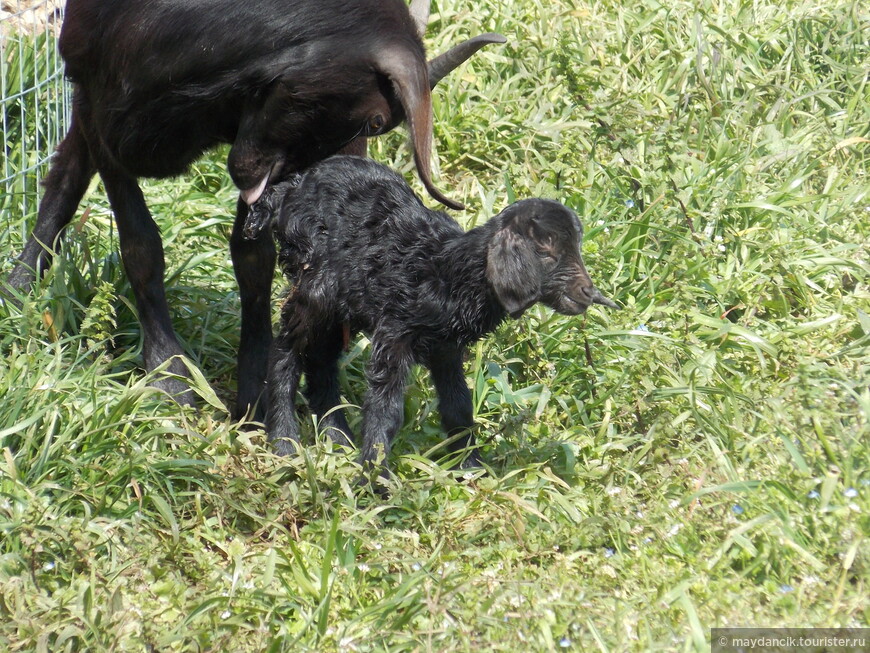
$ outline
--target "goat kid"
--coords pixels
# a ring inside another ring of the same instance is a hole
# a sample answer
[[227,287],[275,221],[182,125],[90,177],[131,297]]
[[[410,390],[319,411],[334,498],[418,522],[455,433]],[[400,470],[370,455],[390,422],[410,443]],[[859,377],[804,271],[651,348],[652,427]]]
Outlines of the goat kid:
[[473,433],[473,406],[462,368],[465,347],[493,330],[508,316],[516,318],[538,301],[565,315],[577,315],[594,303],[616,308],[592,283],[581,258],[582,224],[573,212],[558,202],[539,199],[519,200],[481,226],[466,232],[444,213],[427,209],[401,176],[379,164],[358,157],[338,156],[317,164],[286,186],[277,186],[260,209],[277,216],[273,229],[279,246],[279,262],[292,286],[282,307],[280,332],[273,344],[268,375],[269,406],[267,416],[268,435],[279,453],[288,454],[300,435],[293,402],[303,373],[307,379],[306,395],[312,411],[336,441],[350,441],[353,435],[339,406],[338,361],[348,333],[363,332],[371,338],[371,354],[366,370],[368,389],[363,406],[361,459],[368,468],[383,473],[392,440],[403,422],[403,398],[407,374],[415,361],[429,368],[437,393],[443,429],[452,437],[450,451],[471,450],[463,466],[479,464]]

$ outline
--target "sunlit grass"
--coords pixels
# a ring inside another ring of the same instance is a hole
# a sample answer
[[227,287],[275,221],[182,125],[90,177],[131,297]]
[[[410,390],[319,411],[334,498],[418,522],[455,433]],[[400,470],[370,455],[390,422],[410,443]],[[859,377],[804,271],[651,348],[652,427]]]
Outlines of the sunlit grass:
[[[870,105],[866,69],[870,15],[860,3],[766,3],[464,2],[445,0],[436,6],[428,39],[433,52],[478,31],[500,31],[510,39],[463,66],[435,95],[438,185],[470,208],[456,217],[467,226],[483,222],[513,199],[537,195],[559,199],[578,211],[586,227],[584,254],[593,279],[624,308],[569,319],[537,307],[470,350],[467,365],[487,471],[466,475],[443,465],[435,398],[426,374],[413,374],[393,464],[397,476],[386,499],[360,490],[354,452],[332,448],[305,415],[310,445],[285,460],[271,454],[262,431],[241,429],[223,407],[234,395],[239,306],[227,248],[235,193],[217,152],[178,181],[146,183],[145,194],[164,235],[175,327],[199,370],[200,410],[181,410],[148,386],[140,367],[138,325],[105,198],[96,182],[63,256],[22,307],[0,306],[0,648],[12,650],[705,650],[712,626],[854,626],[867,624],[870,400],[870,148]],[[351,425],[358,426],[367,344],[352,346],[341,372]],[[402,170],[419,190],[401,131],[372,143],[372,156]],[[32,216],[3,212],[1,233],[6,252],[16,252]]]

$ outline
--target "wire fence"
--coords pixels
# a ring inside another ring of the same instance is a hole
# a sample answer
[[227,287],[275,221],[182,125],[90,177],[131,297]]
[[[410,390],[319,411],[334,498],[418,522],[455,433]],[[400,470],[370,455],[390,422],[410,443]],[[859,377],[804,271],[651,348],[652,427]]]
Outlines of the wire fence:
[[56,146],[66,133],[70,115],[70,92],[63,76],[63,63],[57,51],[57,39],[60,30],[64,0],[0,0],[0,129],[2,133],[2,150],[0,154],[0,210],[19,216],[27,215],[36,209],[41,179],[47,170],[47,164]]

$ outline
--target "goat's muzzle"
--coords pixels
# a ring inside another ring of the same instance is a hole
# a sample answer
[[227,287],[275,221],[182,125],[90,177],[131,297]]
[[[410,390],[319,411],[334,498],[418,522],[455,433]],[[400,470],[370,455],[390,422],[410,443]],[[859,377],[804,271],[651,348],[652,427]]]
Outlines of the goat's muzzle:
[[602,294],[598,288],[593,286],[588,289],[583,289],[589,298],[591,303],[605,306],[614,309],[619,309],[619,306],[613,301]]

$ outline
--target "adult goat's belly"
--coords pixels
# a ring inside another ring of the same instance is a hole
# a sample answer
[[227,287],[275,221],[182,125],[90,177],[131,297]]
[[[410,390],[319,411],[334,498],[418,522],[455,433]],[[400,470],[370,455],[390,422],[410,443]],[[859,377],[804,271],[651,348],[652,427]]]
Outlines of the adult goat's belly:
[[136,177],[164,178],[180,175],[207,150],[222,142],[230,142],[232,135],[231,127],[221,125],[194,110],[173,110],[169,107],[151,111],[142,108],[107,109],[102,116],[94,116],[94,129],[99,137],[99,145],[106,155],[129,174]]

